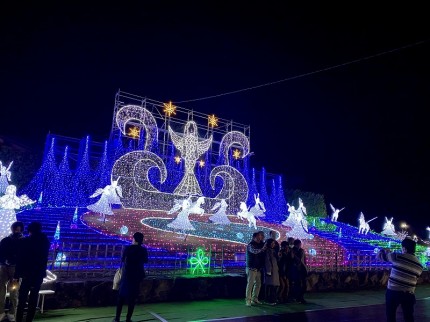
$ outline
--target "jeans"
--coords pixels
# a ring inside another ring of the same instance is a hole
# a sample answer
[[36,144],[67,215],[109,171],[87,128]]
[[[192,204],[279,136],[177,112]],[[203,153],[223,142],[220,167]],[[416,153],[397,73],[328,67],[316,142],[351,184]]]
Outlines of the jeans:
[[18,296],[19,284],[12,285],[11,280],[13,279],[15,271],[15,266],[0,265],[0,313],[4,312],[5,303],[7,288],[9,288],[10,296],[10,301],[9,314],[15,315],[17,307],[18,300]]
[[394,291],[387,288],[386,295],[386,310],[387,322],[396,322],[396,312],[399,305],[401,305],[405,322],[414,322],[414,315],[413,317],[414,310],[414,306],[416,301],[415,294],[407,292],[398,291]]
[[246,268],[247,277],[246,296],[246,301],[251,301],[258,300],[259,293],[261,288],[261,271],[257,269],[250,269]]

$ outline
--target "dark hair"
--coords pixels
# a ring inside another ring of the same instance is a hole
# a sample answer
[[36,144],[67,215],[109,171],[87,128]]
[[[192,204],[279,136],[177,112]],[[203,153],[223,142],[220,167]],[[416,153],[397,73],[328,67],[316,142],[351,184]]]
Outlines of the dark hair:
[[252,236],[253,239],[257,237],[260,233],[261,232],[254,232]]
[[14,222],[11,226],[11,230],[14,231],[16,230],[16,228],[20,227],[22,232],[23,230],[24,232],[24,226],[23,222],[19,221]]
[[135,233],[134,233],[133,237],[136,242],[140,245],[144,242],[143,241],[144,236],[141,232],[137,232]]
[[415,254],[416,244],[417,243],[413,240],[409,238],[405,238],[402,242],[402,247],[404,247],[405,248],[407,253],[411,254]]
[[294,242],[295,239],[292,237],[288,237],[287,241],[289,242],[292,241]]
[[294,246],[297,246],[302,243],[301,240],[297,239],[295,239],[294,242]]
[[40,222],[31,222],[28,227],[28,232],[31,233],[36,234],[41,233],[42,229],[42,226]]
[[265,242],[268,247],[270,247],[270,246],[275,240],[271,238],[270,238],[265,241],[267,242]]
[[281,242],[280,246],[283,247],[288,247],[288,242],[284,240],[284,241]]

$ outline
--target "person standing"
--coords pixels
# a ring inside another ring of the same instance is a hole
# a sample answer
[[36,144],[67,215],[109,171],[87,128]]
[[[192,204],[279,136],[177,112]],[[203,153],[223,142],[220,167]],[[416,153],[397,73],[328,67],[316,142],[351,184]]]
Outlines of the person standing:
[[403,254],[397,253],[393,253],[389,251],[381,250],[379,254],[379,258],[384,261],[391,262],[392,266],[388,282],[386,293],[386,310],[387,322],[396,322],[396,312],[399,305],[402,307],[405,322],[413,322],[414,320],[415,290],[418,277],[422,274],[423,268],[415,254],[416,242],[410,238],[406,238],[401,242]]
[[10,305],[7,317],[10,322],[15,321],[15,317],[18,300],[19,283],[15,283],[13,282],[17,260],[19,253],[19,240],[23,237],[22,233],[24,229],[24,224],[18,221],[11,224],[11,234],[1,240],[0,245],[0,309],[2,313],[0,315],[0,322],[6,317],[6,313],[4,312],[6,295],[7,290],[9,287],[10,295]]
[[275,252],[275,256],[278,261],[279,257],[280,246],[277,240],[277,235],[278,235],[276,231],[271,230],[269,233],[269,238],[273,239],[274,243],[275,241],[275,246],[274,248]]
[[304,294],[306,290],[307,269],[305,252],[302,248],[302,242],[297,238],[294,242],[294,246],[291,252],[291,264],[290,268],[291,270],[290,274],[292,281],[292,288],[294,299],[298,302],[303,304],[307,303],[304,298]]
[[144,236],[140,231],[133,234],[133,240],[132,245],[127,246],[124,250],[121,261],[123,266],[123,271],[119,289],[118,300],[116,310],[116,315],[112,322],[119,322],[124,302],[127,301],[128,305],[128,309],[126,318],[126,322],[131,322],[131,317],[132,317],[136,301],[139,294],[140,287],[140,283],[145,276],[144,264],[148,262],[148,255],[146,247],[142,246]]
[[280,283],[279,278],[279,272],[278,268],[277,257],[275,253],[275,246],[276,248],[275,239],[269,238],[266,242],[267,249],[265,253],[265,276],[266,296],[266,300],[269,305],[277,305],[277,291],[279,287]]
[[28,298],[28,307],[27,311],[26,322],[30,322],[33,321],[36,311],[37,302],[40,288],[43,282],[43,278],[46,277],[46,270],[50,245],[50,243],[47,237],[42,231],[42,225],[38,222],[33,222],[29,224],[28,229],[29,236],[20,240],[20,252],[17,261],[15,273],[15,280],[21,277],[21,283],[19,291],[18,303],[16,315],[16,322],[22,322],[23,320],[24,309]]
[[245,302],[246,306],[250,306],[253,304],[261,304],[258,298],[261,287],[261,271],[263,267],[264,263],[264,253],[266,249],[263,241],[264,239],[264,233],[260,232],[255,232],[251,241],[247,246],[246,255],[246,271],[247,277],[246,296],[246,300]]
[[290,253],[290,249],[287,241],[282,241],[280,247],[279,257],[278,264],[279,274],[280,286],[278,294],[278,303],[284,303],[288,301],[289,291],[289,267]]

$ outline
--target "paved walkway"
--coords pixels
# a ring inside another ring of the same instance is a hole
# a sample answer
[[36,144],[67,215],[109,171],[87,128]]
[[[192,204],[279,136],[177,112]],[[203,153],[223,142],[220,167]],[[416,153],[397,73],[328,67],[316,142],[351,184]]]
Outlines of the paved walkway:
[[[273,306],[263,305],[252,307],[245,307],[244,300],[234,299],[217,299],[206,301],[180,302],[169,302],[138,305],[133,316],[133,322],[146,321],[222,321],[253,321],[281,321],[308,322],[321,321],[325,322],[344,321],[350,322],[375,321],[381,322],[385,321],[384,289],[376,291],[340,292],[309,293],[305,295],[309,304],[289,304]],[[107,322],[113,320],[115,307],[100,307],[98,308],[81,308],[46,311],[43,315],[39,314],[35,317],[37,322]],[[417,302],[415,315],[416,321],[430,321],[430,285],[423,285],[417,288]],[[397,320],[403,321],[400,307]],[[125,321],[126,306],[124,306],[123,316],[121,321]]]

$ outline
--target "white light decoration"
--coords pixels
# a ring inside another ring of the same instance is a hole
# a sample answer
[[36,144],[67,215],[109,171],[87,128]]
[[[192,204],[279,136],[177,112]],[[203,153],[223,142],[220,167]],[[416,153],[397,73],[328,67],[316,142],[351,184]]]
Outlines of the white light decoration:
[[13,161],[11,161],[7,167],[4,166],[0,160],[0,195],[5,194],[6,190],[6,189],[9,185],[9,183],[11,180],[11,173],[10,169],[13,163]]
[[281,224],[293,228],[287,232],[287,237],[293,237],[297,239],[313,239],[314,237],[313,235],[308,233],[308,223],[306,217],[307,212],[305,207],[301,198],[299,198],[299,206],[296,210],[294,206],[287,203],[289,214],[288,218]]
[[211,211],[217,210],[217,212],[208,218],[215,224],[224,225],[228,225],[232,222],[228,219],[226,211],[228,207],[228,205],[224,198],[219,202],[215,203],[215,204],[211,210],[213,210]]
[[242,151],[242,158],[245,158],[249,153],[250,145],[249,140],[243,133],[236,131],[231,131],[223,136],[223,137],[220,144],[220,155],[222,154],[224,157],[225,162],[228,166],[229,162],[229,149],[233,146],[238,145],[241,147]]
[[[175,199],[179,196],[202,196],[202,192],[194,172],[196,162],[200,156],[208,150],[212,142],[212,135],[209,139],[199,140],[197,126],[194,121],[188,121],[185,125],[183,134],[176,133],[169,127],[169,135],[180,154],[175,157],[176,163],[184,159],[184,167],[185,173],[180,183],[174,189],[173,193],[159,191],[167,178],[167,169],[162,159],[145,146],[145,150],[135,151],[125,154],[115,162],[111,174],[112,178],[121,177],[118,183],[122,186],[123,196],[122,202],[124,208],[156,210],[170,210]],[[205,208],[209,209],[224,198],[232,211],[238,211],[240,202],[248,198],[248,185],[243,175],[236,169],[228,165],[222,165],[213,168],[210,174],[210,182],[212,189],[215,189],[215,180],[218,176],[224,181],[219,193],[215,198],[205,197]],[[144,126],[148,136],[148,130],[156,127],[155,121],[148,111],[140,107],[127,105],[119,110],[116,116],[118,127],[124,129],[127,122],[134,119]],[[235,131],[224,134],[222,147],[219,151],[220,155],[227,155],[229,147],[233,144],[240,145],[245,157],[249,150],[249,141],[244,134]],[[159,172],[159,182],[151,182],[149,175],[151,169]],[[145,140],[147,144],[155,135],[153,135]],[[159,133],[157,128],[153,133]],[[228,157],[224,162],[228,163]]]
[[249,211],[253,216],[258,218],[261,217],[265,217],[265,213],[266,209],[264,203],[260,200],[259,193],[258,194],[254,194],[254,198],[255,202],[254,206],[252,206],[249,210]]
[[51,283],[56,281],[57,280],[57,276],[55,274],[48,270],[46,270],[46,272],[47,276],[43,278],[43,284]]
[[255,230],[257,230],[256,219],[253,215],[249,212],[245,202],[241,202],[240,205],[240,210],[237,214],[237,217],[241,219],[241,220],[246,219],[248,220],[248,224],[250,228],[251,227],[253,226]]
[[430,239],[430,227],[427,227],[426,230],[427,230],[429,235],[428,236],[429,241]]
[[346,208],[344,207],[341,209],[336,209],[330,202],[330,206],[333,212],[331,217],[331,221],[336,222],[337,222],[338,218],[340,212]]
[[388,219],[386,216],[385,218],[385,222],[383,228],[383,232],[382,230],[381,234],[391,236],[397,236],[397,234],[395,230],[395,227],[393,223],[393,217],[390,218],[392,219]]
[[363,234],[368,235],[366,234],[370,231],[370,227],[369,222],[370,222],[377,218],[378,217],[375,217],[368,221],[366,221],[364,216],[363,212],[361,212],[359,218],[359,228],[358,232],[359,234]]
[[202,215],[204,214],[204,210],[205,209],[201,208],[201,205],[205,203],[205,198],[203,197],[198,197],[196,201],[196,202],[190,204],[189,211],[190,214],[197,214]]
[[221,190],[215,198],[218,199],[225,199],[229,205],[231,209],[238,209],[240,204],[243,200],[247,200],[248,196],[248,185],[243,175],[236,169],[230,166],[224,165],[215,167],[211,172],[210,177],[210,182],[212,189],[215,189],[215,181],[216,177],[221,177],[223,181],[223,185]]
[[118,183],[119,177],[118,180],[113,180],[111,184],[106,186],[102,188],[97,189],[95,193],[89,197],[93,198],[101,195],[100,199],[95,203],[87,206],[87,208],[93,212],[103,215],[102,221],[106,221],[106,215],[113,215],[112,204],[121,204],[120,198],[122,198],[122,188]]
[[127,123],[132,121],[136,121],[142,124],[145,129],[145,145],[144,150],[148,150],[151,146],[152,142],[158,140],[158,129],[155,118],[153,116],[148,110],[143,107],[135,105],[127,105],[118,110],[116,117],[116,123],[122,134],[127,136],[126,127]]
[[6,237],[10,234],[10,228],[13,223],[17,221],[16,216],[15,210],[28,205],[35,203],[36,202],[30,199],[25,195],[16,196],[16,192],[17,190],[15,185],[8,185],[4,195],[0,197],[0,240]]
[[184,233],[189,230],[195,230],[194,226],[191,223],[189,219],[190,209],[190,204],[189,199],[186,199],[182,201],[181,209],[182,209],[178,214],[176,218],[171,223],[167,224],[167,227],[184,232]]
[[120,233],[123,235],[126,235],[127,234],[129,229],[128,228],[128,227],[123,225],[120,229]]
[[195,164],[199,157],[208,150],[212,142],[212,136],[205,140],[199,141],[198,137],[197,124],[193,121],[188,121],[185,125],[183,137],[173,131],[169,125],[168,130],[174,145],[180,151],[182,159],[185,161],[185,172],[184,176],[179,184],[175,189],[174,194],[182,195],[186,196],[191,195],[197,195],[201,196],[202,192],[195,176],[194,169]]

